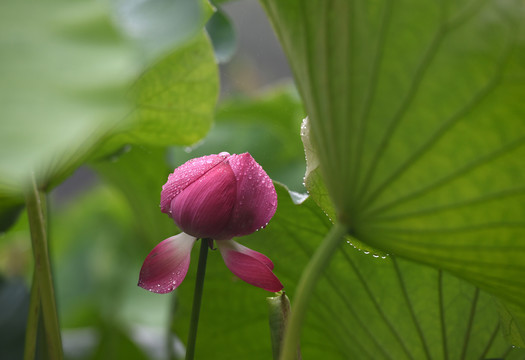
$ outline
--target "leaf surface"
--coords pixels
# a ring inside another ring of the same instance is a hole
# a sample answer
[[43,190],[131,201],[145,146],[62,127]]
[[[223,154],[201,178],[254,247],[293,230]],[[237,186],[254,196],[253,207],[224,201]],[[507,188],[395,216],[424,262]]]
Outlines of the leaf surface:
[[[301,338],[301,351],[304,359],[407,359],[454,358],[474,359],[487,358],[518,358],[522,352],[512,350],[500,332],[498,310],[491,296],[468,283],[445,272],[394,257],[374,257],[358,251],[348,244],[343,243],[318,285],[313,297]],[[228,271],[217,251],[209,254],[202,306],[196,356],[204,358],[212,356],[217,359],[242,358],[267,359],[271,357],[271,346],[265,298],[272,294],[244,283]],[[331,225],[327,218],[310,197],[298,206],[285,188],[277,184],[279,206],[276,214],[265,229],[237,240],[245,245],[268,256],[274,262],[276,274],[284,284],[286,293],[290,296],[293,311],[293,295],[301,272]],[[197,249],[193,249],[191,269],[179,290],[179,300],[174,327],[184,342],[187,333],[193,285],[196,269]]]
[[[35,173],[40,187],[49,188],[59,183],[81,164],[92,158],[111,154],[128,144],[192,144],[205,135],[211,125],[214,108],[218,93],[218,75],[211,45],[203,30],[208,4],[202,1],[188,10],[188,1],[163,9],[167,12],[153,24],[148,15],[155,14],[168,2],[151,0],[141,3],[142,13],[120,13],[120,25],[127,19],[138,28],[118,27],[112,22],[112,9],[99,2],[80,1],[73,3],[56,0],[31,5],[9,0],[0,4],[0,46],[2,53],[0,60],[0,75],[3,80],[0,86],[0,115],[3,119],[0,125],[0,192],[8,194],[22,193],[31,172]],[[184,32],[166,25],[174,11],[181,17],[184,9],[201,19]],[[143,50],[139,41],[129,41],[134,35],[155,48]],[[160,29],[167,31],[162,37],[152,38]],[[177,42],[170,38],[170,32],[178,31]]]
[[525,308],[525,165],[525,107],[521,99],[525,89],[525,39],[523,25],[524,4],[519,1],[498,2],[486,1],[440,1],[429,3],[417,1],[288,1],[262,0],[288,56],[310,120],[324,180],[339,219],[349,226],[352,235],[377,249],[449,271],[506,300]]

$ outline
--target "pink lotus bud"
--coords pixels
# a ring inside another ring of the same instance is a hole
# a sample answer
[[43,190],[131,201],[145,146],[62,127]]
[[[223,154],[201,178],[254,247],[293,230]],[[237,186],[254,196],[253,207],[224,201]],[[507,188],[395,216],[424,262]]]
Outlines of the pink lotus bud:
[[217,245],[228,268],[238,277],[248,283],[266,290],[276,292],[284,287],[273,273],[273,263],[269,258],[232,240],[233,237],[247,235],[266,225],[275,213],[277,205],[277,195],[271,180],[258,163],[247,153],[236,155],[222,153],[190,160],[176,169],[169,177],[161,192],[161,210],[171,216],[175,222],[184,232],[164,240],[153,249],[144,261],[139,277],[139,286],[156,293],[167,293],[178,287],[185,277],[189,267],[191,250],[197,238],[218,240]]
[[181,230],[190,235],[200,238],[211,238],[219,241],[249,234],[266,225],[274,214],[277,206],[277,197],[273,183],[261,166],[255,161],[249,153],[231,155],[227,153],[221,153],[217,155],[210,155],[191,160],[176,169],[169,177],[161,192],[161,211],[170,215]]

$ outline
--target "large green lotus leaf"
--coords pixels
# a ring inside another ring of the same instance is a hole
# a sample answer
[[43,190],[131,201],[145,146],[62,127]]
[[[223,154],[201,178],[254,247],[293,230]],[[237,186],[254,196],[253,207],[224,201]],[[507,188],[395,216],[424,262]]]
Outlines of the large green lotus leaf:
[[[173,20],[169,15],[175,12],[181,17],[191,2],[178,2],[179,7],[170,6],[168,1],[152,0],[141,2],[141,11],[119,13],[120,23],[132,23],[137,27],[122,26],[128,34],[116,29],[111,20],[110,8],[99,2],[86,1],[70,2],[52,0],[34,4],[4,0],[0,6],[0,45],[2,52],[0,63],[2,82],[0,86],[1,117],[0,138],[0,189],[4,193],[20,192],[26,184],[30,172],[34,171],[41,188],[55,185],[91,156],[105,154],[128,144],[192,144],[202,137],[210,126],[218,89],[217,70],[211,46],[202,29],[209,12],[209,5],[203,0],[197,8],[201,18],[186,32],[180,32],[180,22],[176,27],[162,25]],[[148,42],[151,48],[141,53],[126,36]],[[159,13],[159,9],[164,9],[164,16],[151,19],[148,15]],[[169,41],[169,31],[177,31],[177,35]],[[168,31],[161,37],[155,35],[160,29]],[[191,6],[189,12],[196,13]]]
[[128,105],[123,96],[126,87],[138,70],[132,50],[111,24],[107,9],[98,2],[79,1],[74,3],[61,1],[46,1],[35,3],[20,2],[7,0],[0,5],[0,76],[2,80],[0,87],[0,153],[0,182],[6,190],[15,191],[23,187],[31,171],[35,171],[43,185],[68,171],[84,159],[88,150],[123,118]]
[[511,302],[525,306],[525,168],[525,107],[522,99],[525,92],[524,5],[521,1],[346,1],[288,1],[262,0],[288,56],[312,126],[313,142],[317,148],[323,178],[340,220],[347,224],[352,235],[378,249],[449,271]]
[[[301,137],[303,144],[307,163],[305,176],[304,177],[304,184],[311,197],[329,218],[333,223],[337,217],[336,211],[325,184],[323,178],[320,167],[317,151],[311,138],[309,121],[306,117],[301,124]],[[384,256],[385,253],[353,237],[354,238],[347,237],[347,241],[356,248],[368,254],[370,253],[374,255]]]
[[[513,351],[500,332],[498,309],[491,296],[468,283],[443,271],[390,256],[383,258],[364,254],[346,243],[342,243],[331,264],[322,277],[313,296],[301,339],[301,350],[304,359],[419,359],[442,358],[457,359],[504,358],[509,359],[523,356],[523,352]],[[240,281],[226,268],[218,251],[213,251],[209,254],[200,319],[196,358],[230,359],[234,358],[269,359],[272,353],[265,297],[274,295]],[[277,213],[266,228],[252,235],[237,240],[245,245],[269,256],[274,263],[276,275],[281,279],[291,300],[293,309],[295,288],[302,271],[331,225],[329,220],[310,197],[298,206],[284,187],[277,185],[279,203]],[[199,246],[195,246],[189,273],[178,291],[177,315],[173,323],[178,335],[185,341],[189,323],[191,304]]]
[[523,308],[516,305],[512,303],[505,302],[500,300],[498,303],[500,311],[501,320],[501,324],[503,332],[510,342],[515,345],[521,348],[525,348],[525,311]]

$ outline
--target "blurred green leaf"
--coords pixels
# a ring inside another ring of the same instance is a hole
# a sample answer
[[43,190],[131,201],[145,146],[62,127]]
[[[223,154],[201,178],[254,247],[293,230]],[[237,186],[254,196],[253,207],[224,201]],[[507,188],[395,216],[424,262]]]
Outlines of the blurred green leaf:
[[25,282],[21,279],[13,279],[7,280],[0,276],[0,358],[5,359],[18,359],[23,358],[25,338],[25,329],[27,320],[27,316],[29,304],[29,293]]
[[136,70],[131,50],[111,25],[107,11],[101,3],[84,1],[75,2],[49,1],[33,4],[8,0],[0,4],[0,46],[2,55],[0,59],[0,76],[3,80],[0,86],[0,115],[2,119],[0,135],[0,186],[15,191],[22,189],[30,171],[35,171],[44,185],[52,179],[65,176],[83,160],[90,148],[122,119],[127,107],[123,92]]
[[166,164],[166,150],[161,148],[151,148],[135,146],[127,153],[112,161],[103,161],[92,163],[91,166],[110,184],[121,193],[132,211],[133,217],[141,221],[134,221],[134,229],[148,247],[153,245],[178,232],[173,220],[160,212],[160,192],[169,175],[173,170]]
[[139,259],[140,250],[146,248],[134,235],[132,218],[126,203],[119,193],[107,187],[96,187],[82,194],[78,194],[73,201],[60,206],[51,204],[50,219],[50,237],[56,284],[56,293],[61,323],[64,328],[72,328],[98,326],[101,318],[114,316],[124,299],[122,294],[126,272],[131,270],[130,263]]
[[218,63],[223,63],[228,62],[235,53],[237,40],[234,27],[229,17],[219,8],[218,8],[206,24],[206,29],[212,42],[216,59]]
[[[62,327],[65,333],[77,333],[72,340],[77,339],[80,346],[75,357],[85,359],[87,353],[106,359],[121,358],[114,353],[132,351],[138,344],[130,343],[130,336],[142,346],[149,345],[146,349],[164,347],[164,338],[147,336],[144,339],[144,334],[162,333],[169,311],[170,297],[150,293],[137,286],[139,271],[145,256],[153,246],[150,238],[160,231],[155,225],[147,222],[147,217],[135,213],[116,182],[115,186],[100,184],[77,195],[73,201],[57,204],[52,200],[50,224],[50,237],[59,312]],[[93,346],[98,344],[92,338],[102,340],[97,351]],[[143,234],[149,229],[151,236]],[[159,219],[163,219],[162,214],[158,211]],[[144,356],[140,352],[132,356]],[[166,217],[170,224],[174,228],[172,221]],[[159,208],[153,200],[153,207]]]
[[112,323],[107,323],[102,327],[102,331],[100,335],[100,342],[92,359],[95,360],[118,359],[141,360],[147,360],[148,358],[144,352],[133,341],[130,337],[130,335],[127,331]]
[[129,143],[147,145],[163,146],[176,144],[183,145],[192,145],[206,135],[211,126],[219,89],[217,67],[214,60],[212,46],[203,31],[198,36],[162,59],[144,73],[133,86],[132,90],[136,96],[136,109],[133,115],[136,121],[131,131],[123,133]]
[[212,14],[213,10],[208,0],[111,0],[115,10],[115,16],[118,23],[124,30],[127,35],[143,49],[148,58],[154,59],[168,51],[183,44],[198,34]]
[[522,100],[525,89],[525,65],[524,4],[520,1],[442,1],[430,3],[415,1],[288,1],[262,0],[288,56],[312,126],[324,180],[335,206],[338,218],[349,226],[352,235],[378,249],[449,271],[510,302],[525,306],[525,168],[522,160],[525,156],[525,107]]
[[[4,119],[0,127],[0,192],[8,194],[23,192],[29,172],[34,171],[42,188],[49,188],[60,182],[81,164],[90,158],[113,153],[127,144],[192,144],[204,136],[210,127],[218,90],[218,74],[211,46],[202,29],[211,9],[207,2],[181,1],[174,5],[162,0],[153,0],[140,3],[140,12],[129,4],[116,8],[121,11],[118,17],[130,37],[137,36],[156,49],[147,54],[145,64],[140,62],[137,50],[126,37],[112,25],[110,10],[101,2],[79,1],[74,3],[57,0],[31,5],[9,0],[0,4],[0,72],[3,81],[0,87],[0,116]],[[175,12],[187,21],[173,26],[173,19],[169,16]],[[195,15],[195,19],[176,11],[184,8]],[[133,85],[130,93],[130,85],[138,76],[140,67],[147,69]],[[162,9],[168,11],[159,18]],[[187,32],[182,32],[182,27],[188,27]],[[163,36],[155,36],[162,30]]]
[[6,232],[9,228],[15,224],[19,216],[24,208],[24,199],[15,197],[4,196],[0,194],[0,234]]
[[305,113],[294,89],[289,86],[283,86],[263,93],[256,97],[250,98],[239,97],[225,100],[218,106],[214,126],[204,141],[191,148],[174,148],[170,154],[170,162],[173,167],[177,167],[186,161],[192,158],[225,151],[232,153],[240,153],[249,152],[263,167],[272,179],[285,183],[292,189],[298,191],[305,191],[301,181],[304,174],[304,153],[299,136],[300,122]]
[[[343,243],[318,285],[314,295],[302,334],[301,351],[304,359],[393,359],[458,358],[472,359],[489,358],[517,358],[525,354],[521,351],[515,351],[507,344],[500,331],[498,311],[491,296],[468,283],[445,272],[394,257],[379,258],[359,252],[349,245]],[[197,358],[231,359],[236,358],[271,359],[271,345],[266,302],[267,292],[244,283],[231,274],[222,261],[220,253],[209,253],[196,354]],[[277,186],[279,204],[277,212],[266,229],[239,239],[243,244],[269,256],[275,264],[275,272],[284,284],[286,293],[290,296],[293,310],[295,288],[302,270],[332,224],[310,197],[298,206],[284,187]],[[173,323],[183,341],[187,333],[197,253],[194,248],[190,270],[179,291],[178,316]]]

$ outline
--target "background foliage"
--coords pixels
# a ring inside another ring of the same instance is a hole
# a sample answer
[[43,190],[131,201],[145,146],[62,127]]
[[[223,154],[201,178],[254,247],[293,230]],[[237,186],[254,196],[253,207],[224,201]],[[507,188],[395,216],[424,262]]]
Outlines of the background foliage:
[[[22,197],[30,173],[35,171],[40,188],[50,191],[84,164],[89,164],[62,185],[75,189],[76,196],[64,200],[61,192],[51,193],[49,233],[58,304],[67,359],[164,358],[168,352],[181,355],[188,328],[196,255],[186,280],[173,295],[155,295],[135,286],[142,261],[155,244],[178,231],[158,207],[160,189],[171,169],[194,157],[224,151],[235,153],[249,151],[276,182],[279,198],[278,212],[267,228],[239,241],[270,256],[293,304],[295,288],[302,271],[335,219],[349,222],[352,236],[343,242],[316,288],[302,334],[301,349],[304,358],[438,359],[525,358],[523,351],[512,346],[525,346],[524,239],[525,217],[523,157],[525,107],[521,100],[525,91],[524,6],[520,1],[444,1],[428,3],[413,1],[261,1],[278,34],[294,72],[297,87],[279,84],[251,96],[235,95],[220,99],[217,61],[227,61],[235,48],[233,30],[225,13],[214,11],[207,1],[165,0],[99,2],[54,0],[35,5],[5,0],[0,6],[0,104],[0,232],[0,266],[0,358],[21,357],[32,267],[28,227]],[[271,358],[271,348],[265,297],[272,295],[239,281],[228,271],[218,254],[210,253],[197,348],[197,359]],[[305,181],[311,197],[303,196],[304,152],[299,134],[300,122],[308,113],[311,123],[311,148],[306,148],[312,171]],[[320,167],[310,160],[320,158]]]

